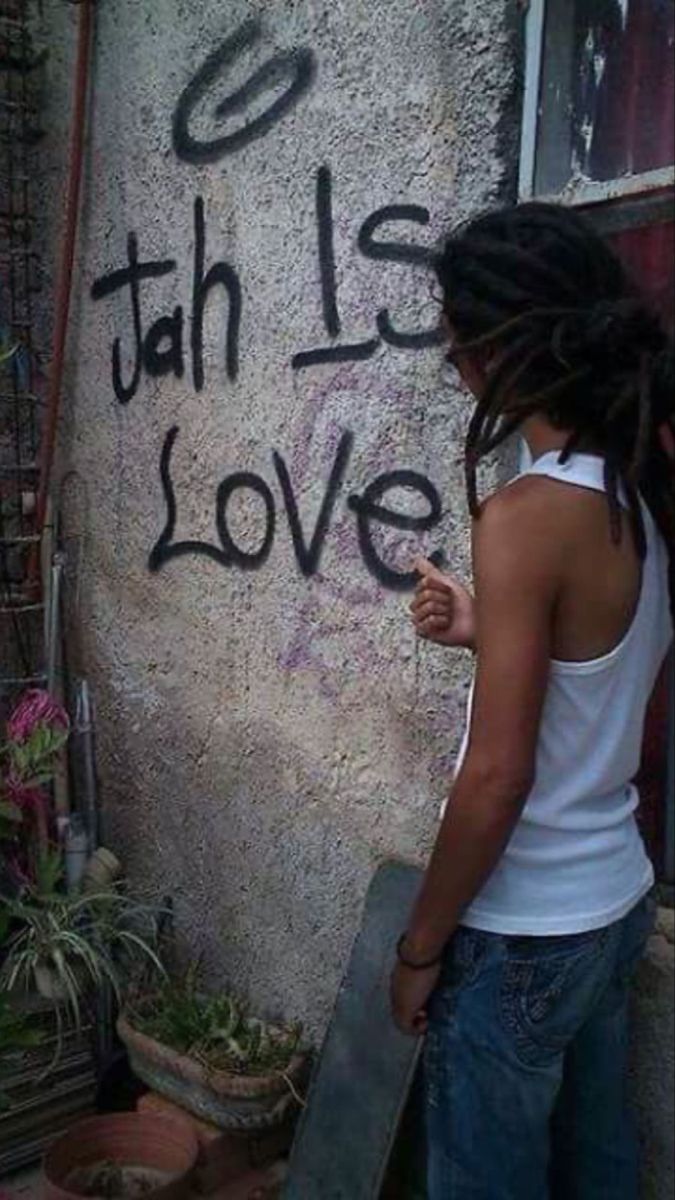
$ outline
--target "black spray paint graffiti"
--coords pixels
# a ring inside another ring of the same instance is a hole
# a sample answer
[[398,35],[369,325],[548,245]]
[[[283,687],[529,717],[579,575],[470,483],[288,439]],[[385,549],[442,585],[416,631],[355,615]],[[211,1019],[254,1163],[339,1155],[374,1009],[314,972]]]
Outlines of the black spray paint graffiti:
[[[323,322],[329,338],[338,339],[342,327],[339,313],[334,244],[334,228],[332,194],[332,176],[329,167],[325,165],[318,169],[316,185],[316,214]],[[417,205],[390,205],[375,211],[362,224],[358,237],[358,249],[367,259],[411,265],[429,265],[431,256],[426,247],[405,242],[376,240],[375,235],[383,225],[396,222],[406,222],[426,226],[431,218],[428,209]],[[323,363],[362,361],[372,357],[380,346],[380,338],[396,347],[416,350],[438,344],[441,338],[438,329],[405,333],[394,329],[388,309],[382,309],[375,315],[379,337],[356,343],[336,344],[298,353],[293,357],[292,366],[296,370]]]
[[[267,561],[275,539],[277,507],[271,488],[261,476],[254,473],[238,471],[226,476],[217,488],[215,502],[215,523],[220,546],[197,540],[173,541],[179,512],[171,472],[171,458],[179,430],[175,425],[167,433],[161,457],[160,472],[167,513],[165,527],[150,555],[150,571],[157,572],[170,560],[190,555],[206,557],[222,566],[255,571]],[[442,514],[441,500],[435,487],[423,476],[413,471],[397,469],[380,475],[368,484],[361,495],[351,494],[346,502],[356,516],[359,547],[366,567],[383,586],[393,590],[407,590],[415,584],[415,573],[397,571],[383,561],[376,548],[374,534],[375,524],[403,531],[427,532],[437,524]],[[284,458],[275,450],[272,455],[298,568],[304,577],[309,578],[317,573],[338,496],[342,488],[354,441],[353,433],[345,431],[340,439],[315,526],[309,540],[304,530],[292,482]],[[259,545],[251,550],[237,544],[231,534],[228,522],[228,504],[237,491],[251,491],[263,501],[264,529]],[[428,512],[420,517],[401,513],[383,505],[385,495],[395,487],[414,491],[428,503]],[[442,555],[434,553],[431,560],[440,563]]]
[[[129,233],[127,245],[127,266],[104,275],[94,282],[91,292],[93,300],[101,299],[125,288],[129,289],[134,350],[134,364],[130,380],[126,384],[122,377],[120,337],[115,339],[112,349],[112,385],[118,401],[125,404],[133,398],[139,386],[142,368],[152,378],[172,373],[181,379],[184,373],[184,349],[183,344],[184,314],[182,305],[177,306],[171,315],[160,316],[145,334],[141,306],[141,282],[159,278],[175,270],[177,265],[174,259],[140,262],[138,258],[138,241],[136,233]],[[231,265],[223,261],[216,262],[205,274],[205,223],[203,199],[197,196],[194,202],[194,253],[191,316],[191,351],[193,382],[196,393],[204,387],[203,348],[203,319],[207,299],[215,287],[223,287],[228,300],[228,316],[225,343],[225,366],[228,379],[236,380],[239,367],[238,346],[242,307],[242,291],[238,273]]]
[[172,126],[174,151],[179,158],[191,164],[212,163],[239,150],[267,132],[286,114],[311,87],[317,69],[312,49],[304,48],[278,52],[260,68],[237,90],[217,104],[214,113],[215,119],[221,121],[233,114],[245,112],[250,102],[283,84],[288,85],[263,113],[234,132],[206,141],[200,141],[191,135],[189,126],[194,110],[211,88],[240,55],[259,41],[262,33],[260,21],[254,18],[247,21],[211,53],[181,95],[174,111]]
[[[223,80],[237,60],[260,41],[262,32],[259,20],[246,21],[207,58],[179,98],[172,120],[173,144],[177,157],[191,164],[214,163],[267,134],[309,90],[316,73],[315,55],[308,47],[277,51],[236,90],[217,102],[212,114],[216,122],[242,115],[244,123],[220,136],[200,141],[190,130],[195,110]],[[160,474],[167,510],[166,526],[150,556],[150,570],[157,571],[173,558],[201,554],[227,567],[255,570],[266,562],[275,538],[276,504],[270,487],[259,475],[237,471],[221,482],[216,495],[216,525],[220,546],[193,540],[173,542],[178,510],[169,467],[178,429],[168,431],[161,457]],[[156,318],[146,330],[143,303],[148,282],[172,273],[178,267],[174,258],[141,262],[138,235],[132,231],[127,239],[127,264],[96,279],[90,292],[95,301],[129,289],[132,353],[129,378],[124,380],[121,337],[114,338],[111,356],[112,387],[119,403],[127,404],[136,396],[143,373],[154,378],[172,374],[181,380],[185,373],[185,312],[182,304]],[[343,341],[334,243],[333,178],[328,165],[318,167],[315,189],[316,230],[321,298],[321,318],[329,344],[295,353],[291,365],[295,372],[320,364],[362,361],[372,357],[383,342],[413,352],[438,344],[439,329],[399,330],[386,307],[372,314],[378,335],[359,342]],[[386,565],[374,547],[372,523],[419,533],[433,528],[442,517],[438,492],[425,477],[411,471],[397,470],[378,476],[360,495],[349,496],[348,507],[355,513],[359,545],[365,565],[383,586],[399,590],[412,586],[415,577]],[[244,291],[238,268],[221,258],[206,269],[206,224],[203,199],[194,199],[194,244],[190,314],[190,358],[193,389],[199,393],[204,387],[203,343],[204,311],[214,292],[228,301],[222,358],[227,378],[232,384],[239,376],[239,334],[244,312]],[[299,569],[306,578],[315,574],[352,448],[352,434],[344,433],[331,471],[317,523],[309,542],[305,539],[291,480],[283,457],[275,450],[273,459]],[[379,208],[363,221],[356,240],[360,254],[371,261],[412,265],[429,265],[430,251],[423,245],[378,237],[384,226],[400,223],[428,226],[430,212],[420,205],[398,204]],[[227,505],[238,489],[257,493],[265,509],[265,534],[256,550],[246,550],[235,544],[228,527]],[[427,501],[430,509],[425,517],[408,516],[386,508],[381,501],[394,486],[413,489]],[[271,92],[275,98],[255,118],[245,120],[250,104]]]
[[[173,373],[180,379],[184,373],[184,309],[179,304],[172,313],[158,317],[145,334],[141,304],[141,283],[167,275],[178,267],[175,259],[139,261],[138,236],[130,232],[127,243],[127,265],[106,274],[95,281],[90,294],[95,301],[129,288],[134,365],[128,383],[123,380],[121,341],[116,337],[112,349],[112,384],[119,403],[127,403],[136,395],[143,370],[151,378]],[[242,317],[243,295],[239,273],[228,261],[217,261],[205,272],[206,229],[203,199],[198,196],[194,202],[194,251],[191,314],[191,358],[194,390],[201,391],[204,385],[203,350],[203,321],[206,302],[215,288],[223,288],[228,304],[224,359],[228,380],[235,381],[239,370],[239,334]],[[316,192],[317,238],[322,305],[322,320],[329,338],[338,338],[341,332],[336,275],[331,171],[324,165],[317,171]],[[375,234],[385,223],[410,222],[425,226],[430,220],[427,208],[411,205],[394,205],[377,210],[365,220],[358,235],[359,250],[368,259],[412,265],[430,262],[427,248],[408,242],[376,240]],[[339,343],[297,353],[291,361],[294,371],[320,364],[364,360],[373,356],[381,343],[379,336],[359,343]],[[396,347],[417,350],[439,343],[438,329],[410,332],[397,331],[386,308],[374,316],[381,339]]]

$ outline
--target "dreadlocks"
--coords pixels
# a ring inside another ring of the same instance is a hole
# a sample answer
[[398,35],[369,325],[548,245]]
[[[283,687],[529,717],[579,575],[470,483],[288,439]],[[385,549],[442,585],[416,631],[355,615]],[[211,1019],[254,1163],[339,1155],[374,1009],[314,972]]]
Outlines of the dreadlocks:
[[664,428],[675,434],[673,348],[660,324],[634,292],[617,257],[586,220],[573,210],[552,204],[530,203],[480,216],[450,236],[437,259],[436,272],[443,291],[443,310],[458,339],[450,357],[491,347],[494,366],[471,419],[464,453],[469,505],[474,517],[479,513],[476,476],[478,461],[501,443],[535,412],[545,415],[554,426],[569,433],[562,455],[563,460],[579,448],[603,455],[611,529],[616,541],[621,537],[619,490],[624,489],[637,551],[644,558],[646,542],[639,496],[643,495],[671,553],[671,604],[674,598],[672,545],[675,534],[675,467],[662,442]]

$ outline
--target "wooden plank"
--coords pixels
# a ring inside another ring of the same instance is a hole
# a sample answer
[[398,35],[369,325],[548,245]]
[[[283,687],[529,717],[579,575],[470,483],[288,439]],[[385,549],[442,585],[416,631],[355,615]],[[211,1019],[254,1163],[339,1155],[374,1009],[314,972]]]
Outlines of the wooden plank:
[[419,1056],[420,1041],[401,1035],[394,1026],[389,1012],[389,980],[396,941],[405,925],[422,876],[418,869],[402,863],[386,862],[377,871],[367,894],[361,925],[338,996],[291,1157],[288,1179],[282,1194],[284,1200],[377,1200]]

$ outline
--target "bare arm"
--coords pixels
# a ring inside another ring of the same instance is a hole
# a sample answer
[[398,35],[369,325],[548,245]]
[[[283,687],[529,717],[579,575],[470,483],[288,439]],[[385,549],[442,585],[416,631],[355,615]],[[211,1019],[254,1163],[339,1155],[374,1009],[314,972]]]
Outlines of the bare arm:
[[490,500],[474,531],[474,563],[477,664],[473,712],[467,756],[457,778],[409,926],[403,952],[413,961],[426,962],[438,956],[461,918],[462,913],[495,868],[518,819],[533,782],[538,731],[551,654],[551,628],[559,577],[557,540],[551,537],[550,514],[531,504],[522,489],[513,489]]

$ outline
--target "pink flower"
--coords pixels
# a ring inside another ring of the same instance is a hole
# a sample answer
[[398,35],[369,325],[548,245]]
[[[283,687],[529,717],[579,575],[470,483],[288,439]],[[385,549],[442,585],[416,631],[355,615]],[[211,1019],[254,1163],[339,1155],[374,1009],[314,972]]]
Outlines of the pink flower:
[[9,740],[21,745],[28,740],[38,725],[42,724],[59,727],[65,730],[69,728],[69,719],[64,709],[45,690],[33,689],[26,692],[17,705],[7,723],[7,732]]
[[25,784],[10,772],[4,782],[7,795],[10,801],[23,810],[43,811],[47,799],[42,789]]
[[47,847],[49,836],[49,807],[48,798],[42,788],[25,784],[10,771],[4,782],[7,796],[21,811],[33,821],[39,846],[43,849]]

